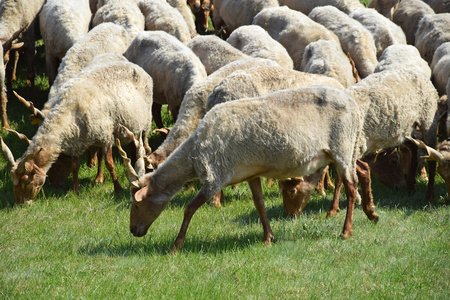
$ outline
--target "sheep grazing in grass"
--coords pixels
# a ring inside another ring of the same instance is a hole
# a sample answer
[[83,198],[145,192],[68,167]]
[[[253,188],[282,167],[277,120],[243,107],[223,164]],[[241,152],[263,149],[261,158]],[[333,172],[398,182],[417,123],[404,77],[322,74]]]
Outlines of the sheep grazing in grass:
[[366,77],[372,73],[377,63],[377,52],[372,35],[361,23],[353,19],[343,12],[332,6],[315,7],[309,15],[311,19],[321,24],[334,33],[339,38],[342,48],[345,53],[350,53],[351,57],[355,63],[357,69],[361,78]]
[[292,69],[293,67],[293,62],[287,51],[280,43],[276,41],[263,29],[259,26],[255,25],[245,25],[247,26],[242,26],[233,31],[226,41],[231,45],[249,56],[262,58],[271,59],[277,62],[280,66]]
[[285,5],[292,9],[299,11],[307,15],[316,7],[321,6],[325,6],[330,5],[335,7],[347,14],[348,14],[354,10],[365,7],[358,0],[312,0],[314,1],[308,0],[278,0],[280,6]]
[[319,40],[309,44],[305,49],[300,70],[304,72],[324,75],[335,79],[341,83],[344,87],[348,87],[354,84],[357,80],[354,75],[354,70],[348,56],[344,54],[340,45],[332,41],[323,40]]
[[418,26],[420,21],[425,15],[430,14],[435,14],[431,7],[424,2],[420,0],[410,0],[406,1],[401,1],[396,5],[392,8],[391,17],[392,21],[398,25],[402,28],[405,34],[406,38],[408,44],[413,45],[415,44],[415,37]]
[[160,0],[140,0],[138,5],[145,18],[145,30],[162,30],[174,36],[185,44],[192,38],[185,20],[179,11],[168,3]]
[[415,45],[421,54],[422,57],[430,64],[431,64],[434,54],[436,50],[441,44],[446,42],[450,42],[450,13],[441,14],[425,15],[420,21],[415,34]]
[[334,41],[340,45],[338,37],[332,32],[319,23],[313,21],[301,12],[290,9],[285,6],[281,7],[266,8],[256,15],[252,23],[260,26],[268,32],[270,36],[284,46],[294,62],[294,69],[300,70],[303,57],[304,50],[309,43],[322,39]]
[[446,91],[446,87],[448,82],[450,78],[450,42],[446,42],[441,44],[436,50],[433,56],[433,59],[431,64],[432,74],[432,80],[434,84],[440,95],[448,94],[448,91]]
[[185,94],[191,86],[204,79],[207,75],[205,68],[200,60],[187,46],[171,35],[162,31],[143,31],[136,36],[124,54],[128,60],[139,65],[152,77],[154,82],[153,90],[154,103],[156,104],[153,116],[158,127],[163,127],[160,111],[162,104],[167,104],[172,114],[174,120],[176,120],[181,103]]
[[192,38],[197,35],[196,25],[194,22],[191,11],[186,3],[186,1],[182,0],[167,0],[168,3],[179,11],[183,17],[188,27],[191,37]]
[[377,57],[381,56],[384,49],[393,44],[406,44],[406,37],[401,27],[397,25],[387,18],[373,9],[364,8],[360,8],[351,12],[349,16],[358,21],[367,29],[371,32],[377,49]]
[[255,16],[263,9],[271,7],[278,7],[279,5],[277,0],[249,0],[245,1],[237,0],[213,0],[214,8],[214,13],[212,19],[212,21],[216,30],[224,28],[227,36],[238,27],[251,24]]
[[194,132],[201,120],[207,112],[206,104],[208,96],[213,90],[216,85],[226,77],[237,70],[244,70],[252,68],[256,66],[278,66],[277,62],[270,60],[250,57],[232,62],[219,69],[201,81],[192,86],[186,93],[182,102],[177,120],[170,131],[163,143],[153,152],[147,158],[152,168],[156,168],[185,140]]
[[384,50],[374,71],[374,73],[377,73],[388,70],[403,70],[401,69],[409,70],[413,72],[419,72],[423,73],[426,77],[431,78],[431,70],[427,62],[421,58],[418,49],[411,45],[395,44],[388,47]]
[[[54,105],[37,131],[24,155],[15,162],[11,155],[4,155],[11,167],[11,177],[14,184],[15,200],[19,205],[35,199],[45,182],[47,172],[61,153],[66,153],[76,158],[92,145],[100,146],[107,156],[106,165],[113,179],[115,192],[119,193],[122,189],[117,179],[112,158],[112,148],[116,138],[127,141],[128,137],[120,126],[121,123],[134,132],[151,129],[152,79],[142,68],[130,62],[121,61],[101,65],[72,79],[62,86],[58,95],[61,99]],[[80,160],[75,159],[73,166],[74,179],[76,178]],[[79,186],[78,182],[74,181],[74,190],[78,192]],[[3,148],[3,154],[8,151]]]
[[80,39],[88,32],[92,14],[91,13],[88,0],[76,1],[78,0],[50,0],[43,6],[39,17],[41,34],[46,48],[45,56],[47,72],[49,80],[49,85],[51,86],[56,77],[58,68],[61,61],[68,50]]
[[[127,176],[133,183],[130,219],[130,231],[137,237],[144,236],[155,219],[159,216],[175,193],[188,181],[199,178],[203,185],[192,201],[187,205],[180,231],[171,250],[176,251],[183,246],[187,229],[194,212],[211,197],[215,195],[225,186],[244,181],[248,182],[251,188],[254,202],[263,226],[265,244],[270,244],[273,236],[263,203],[260,177],[281,178],[314,174],[333,162],[336,166],[337,171],[343,179],[348,201],[348,209],[342,236],[349,237],[352,233],[352,220],[356,189],[355,167],[358,148],[355,146],[358,140],[363,117],[361,110],[355,102],[347,93],[329,86],[317,86],[309,88],[279,91],[266,96],[224,103],[215,107],[206,114],[196,131],[162,164],[154,172],[143,175],[138,174],[128,166],[127,173],[139,176]],[[216,120],[229,120],[226,126]],[[320,122],[311,122],[311,120],[323,120]]]
[[134,38],[137,34],[145,29],[145,17],[141,12],[135,0],[119,0],[103,1],[99,0],[98,5],[97,4],[98,9],[94,16],[92,20],[92,26],[94,27],[102,23],[109,22],[119,25],[123,26],[128,32]]
[[231,62],[248,57],[248,56],[239,50],[235,48],[217,36],[211,35],[204,36],[198,35],[190,41],[187,45],[196,55],[201,61],[204,66],[206,71],[208,75],[214,72],[225,65]]

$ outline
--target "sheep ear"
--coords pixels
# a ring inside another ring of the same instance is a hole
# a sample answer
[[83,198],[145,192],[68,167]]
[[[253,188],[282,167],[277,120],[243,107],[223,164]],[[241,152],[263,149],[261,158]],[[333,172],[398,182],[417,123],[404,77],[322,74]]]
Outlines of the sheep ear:
[[11,169],[13,165],[14,165],[15,161],[14,157],[11,151],[4,142],[2,138],[0,136],[0,143],[3,157],[4,157],[8,164]]
[[146,185],[137,191],[134,195],[134,199],[136,202],[140,202],[144,200],[145,196],[152,193],[153,191],[150,185]]
[[25,158],[20,161],[17,167],[17,171],[18,173],[22,173],[26,171],[31,171],[31,170],[29,162],[35,157],[35,153],[34,153],[27,155]]

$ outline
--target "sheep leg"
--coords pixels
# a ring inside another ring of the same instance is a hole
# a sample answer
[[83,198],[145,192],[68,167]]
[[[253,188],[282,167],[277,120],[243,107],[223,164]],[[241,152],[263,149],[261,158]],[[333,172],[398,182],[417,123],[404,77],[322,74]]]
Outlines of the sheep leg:
[[339,206],[339,201],[340,193],[343,183],[340,176],[338,175],[337,174],[335,181],[335,187],[334,194],[331,206],[328,212],[326,218],[333,217],[337,214],[336,213],[340,211]]
[[153,119],[155,123],[158,128],[163,128],[164,126],[162,121],[161,112],[162,105],[158,103],[153,102],[152,107],[152,113]]
[[[10,128],[7,118],[7,102],[8,102],[5,91],[2,91],[1,94],[1,103],[0,101],[1,109],[1,121],[2,127],[6,128]],[[0,84],[4,84],[2,83],[0,83]]]
[[117,195],[122,193],[124,191],[123,190],[118,180],[116,173],[115,174],[114,163],[112,153],[112,148],[110,145],[107,150],[105,162],[106,167],[110,173],[111,177],[113,181],[115,194]]
[[95,180],[96,183],[102,183],[104,182],[104,178],[102,168],[103,156],[103,150],[102,152],[99,148],[97,151],[97,174]]
[[334,189],[335,187],[331,179],[330,174],[330,170],[329,166],[328,166],[325,173],[325,188],[328,189]]
[[79,175],[80,161],[79,156],[73,156],[72,158],[72,162],[71,166],[73,177],[73,187],[72,187],[75,193],[78,195],[80,190],[79,179],[78,173]]
[[357,167],[356,169],[358,178],[360,183],[362,195],[362,206],[363,210],[368,218],[376,223],[377,223],[379,218],[376,212],[374,211],[375,207],[373,203],[373,197],[371,187],[370,169],[369,164],[358,159],[357,162]]
[[345,191],[347,198],[347,212],[342,233],[341,232],[341,237],[345,239],[349,238],[352,234],[353,233],[352,224],[353,215],[354,207],[355,202],[357,193],[357,183],[355,179],[353,183],[352,183],[347,180],[349,179],[343,179],[343,186],[344,184]]
[[410,162],[410,167],[406,175],[406,182],[407,192],[410,194],[414,192],[415,190],[415,179],[418,166],[418,147],[414,144],[413,143],[409,141],[405,143],[406,145],[410,150],[411,155]]
[[211,197],[203,191],[206,189],[202,188],[187,206],[184,212],[184,216],[182,224],[178,235],[171,250],[175,254],[184,244],[186,233],[191,219],[194,214],[198,208],[206,202]]
[[222,190],[217,194],[215,195],[211,201],[211,204],[216,207],[221,207],[221,199],[223,199],[223,192]]
[[264,235],[263,241],[265,245],[270,246],[272,241],[274,240],[274,235],[271,229],[267,215],[263,199],[262,191],[261,182],[260,178],[255,178],[248,181],[253,197],[254,204],[258,213],[263,227]]
[[87,152],[86,153],[87,166],[90,168],[94,166],[97,162],[97,157],[99,150],[99,148],[94,146],[90,146],[92,147],[89,147]]
[[316,184],[316,189],[317,193],[321,196],[326,196],[325,189],[325,177],[327,169],[325,169],[324,172],[321,177],[317,185]]
[[434,196],[434,187],[435,181],[436,167],[437,163],[436,161],[428,160],[428,168],[429,176],[427,188],[426,197],[426,201],[430,202],[431,201],[433,200]]

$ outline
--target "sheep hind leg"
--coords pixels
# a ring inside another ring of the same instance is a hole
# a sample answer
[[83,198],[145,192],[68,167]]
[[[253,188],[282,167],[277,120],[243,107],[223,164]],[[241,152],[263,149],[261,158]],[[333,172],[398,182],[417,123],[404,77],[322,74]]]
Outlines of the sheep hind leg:
[[274,235],[271,229],[267,215],[263,199],[262,192],[261,182],[260,178],[255,178],[248,181],[253,197],[254,204],[258,213],[263,227],[264,235],[263,241],[265,245],[270,246],[272,241],[274,240]]
[[345,239],[349,238],[352,234],[353,233],[352,224],[353,215],[354,207],[355,202],[357,193],[357,183],[355,179],[353,183],[352,183],[347,179],[343,179],[343,183],[345,190],[345,191],[347,198],[347,212],[341,237]]
[[113,181],[114,187],[114,191],[116,195],[120,194],[124,191],[123,190],[118,180],[116,173],[115,174],[114,164],[112,152],[112,148],[110,145],[107,150],[105,162],[105,165],[109,172]]
[[97,152],[97,174],[95,180],[96,183],[102,183],[104,182],[104,178],[102,169],[103,155],[104,157],[103,152],[101,149],[98,149]]
[[357,162],[357,168],[356,168],[358,179],[359,179],[362,193],[362,207],[364,212],[369,219],[369,220],[373,221],[377,224],[379,217],[375,211],[375,206],[373,203],[373,197],[371,187],[370,168],[368,164],[358,159]]
[[185,240],[186,233],[191,219],[194,214],[198,208],[204,204],[210,197],[217,193],[207,193],[204,185],[197,194],[189,203],[186,207],[184,212],[184,216],[180,230],[178,235],[171,249],[172,253],[175,253],[183,247]]
[[79,156],[73,156],[71,166],[73,178],[73,187],[72,187],[75,193],[78,195],[80,190],[79,180],[79,176],[80,162]]
[[339,206],[339,201],[340,193],[343,183],[341,178],[338,174],[335,179],[335,188],[332,203],[330,208],[327,213],[327,218],[332,217],[333,217],[337,214],[336,213],[340,211]]

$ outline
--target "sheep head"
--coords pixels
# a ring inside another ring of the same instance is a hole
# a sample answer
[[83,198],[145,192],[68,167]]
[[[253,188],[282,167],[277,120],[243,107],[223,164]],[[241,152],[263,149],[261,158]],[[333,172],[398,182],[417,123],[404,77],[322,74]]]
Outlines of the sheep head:
[[130,188],[131,196],[130,223],[130,232],[135,236],[140,237],[145,235],[151,225],[165,208],[166,204],[160,204],[154,201],[152,195],[154,191],[151,185],[151,173],[145,175],[145,162],[144,158],[145,154],[145,150],[143,146],[142,139],[137,140],[132,133],[124,127],[128,134],[128,135],[136,145],[137,153],[137,160],[135,164],[135,168],[132,167],[131,160],[127,157],[126,153],[122,148],[118,139],[116,141],[119,152],[123,159],[126,169],[126,176],[131,184]]
[[200,11],[201,7],[201,0],[187,0],[187,3],[190,7],[192,11],[192,12],[196,13],[196,12]]
[[14,188],[15,201],[19,204],[23,204],[34,201],[45,182],[46,178],[46,174],[44,170],[39,167],[36,163],[37,158],[39,155],[42,149],[41,149],[36,152],[19,159],[13,166],[10,173],[13,182]]
[[404,186],[406,182],[405,179],[409,165],[409,161],[407,157],[410,157],[410,150],[406,147],[401,147],[400,149],[396,148],[383,149],[374,154],[368,155],[363,159],[369,164],[372,175],[383,184],[389,188],[396,189]]
[[323,168],[315,173],[306,177],[301,177],[289,178],[285,180],[279,180],[278,182],[280,191],[282,195],[284,208],[288,216],[299,216],[302,212],[306,206],[309,200],[310,196],[312,192],[315,188],[323,173]]

